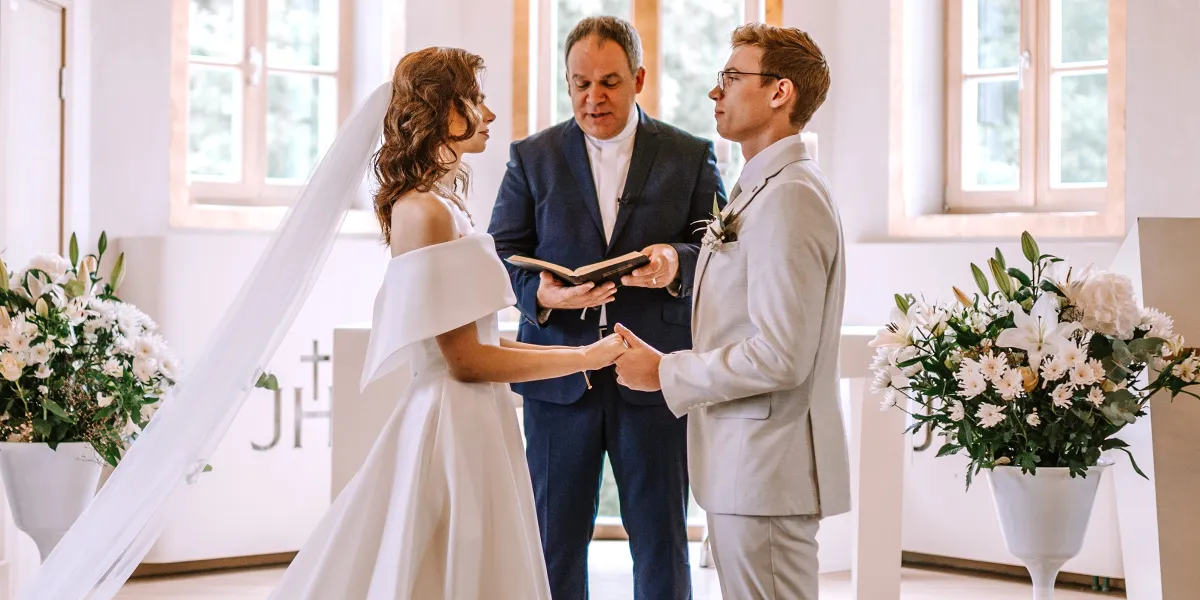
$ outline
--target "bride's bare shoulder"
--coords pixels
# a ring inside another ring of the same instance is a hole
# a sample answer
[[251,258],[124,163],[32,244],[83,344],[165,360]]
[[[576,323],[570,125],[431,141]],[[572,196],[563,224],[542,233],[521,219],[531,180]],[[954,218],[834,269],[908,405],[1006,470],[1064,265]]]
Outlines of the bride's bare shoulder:
[[416,249],[452,240],[456,238],[453,214],[448,206],[433,193],[414,191],[398,199],[393,205],[391,217],[391,252],[394,257]]

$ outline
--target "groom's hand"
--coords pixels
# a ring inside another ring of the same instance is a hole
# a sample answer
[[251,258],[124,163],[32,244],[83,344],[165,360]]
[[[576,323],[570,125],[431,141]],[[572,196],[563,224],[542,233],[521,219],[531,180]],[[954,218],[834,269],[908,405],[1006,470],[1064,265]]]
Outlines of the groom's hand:
[[662,354],[642,341],[623,325],[617,323],[615,330],[629,344],[630,348],[616,360],[617,383],[630,389],[638,391],[657,391],[661,389],[659,370]]
[[675,279],[679,272],[679,257],[675,248],[669,244],[656,244],[647,247],[641,252],[650,259],[650,263],[623,277],[621,283],[626,286],[653,288],[664,288],[670,285]]

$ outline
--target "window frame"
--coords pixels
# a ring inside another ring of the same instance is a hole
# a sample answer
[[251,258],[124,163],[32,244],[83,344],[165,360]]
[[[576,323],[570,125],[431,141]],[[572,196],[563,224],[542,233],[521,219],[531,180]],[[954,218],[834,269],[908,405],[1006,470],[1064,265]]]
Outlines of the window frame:
[[[242,70],[239,82],[243,87],[241,152],[242,176],[239,182],[191,181],[188,168],[189,78],[193,64],[206,64],[211,61],[193,60],[188,39],[190,0],[172,0],[170,102],[170,228],[250,230],[271,230],[277,227],[303,184],[271,184],[266,181],[266,96],[267,78],[270,73],[300,73],[336,76],[338,128],[354,108],[356,0],[338,0],[337,57],[333,68],[268,67],[266,57],[268,16],[267,3],[261,0],[244,0],[246,30],[242,38],[243,51],[238,62],[210,62]],[[390,59],[404,43],[404,8],[402,4],[395,8],[386,8],[381,22],[386,56]],[[369,210],[350,210],[342,227],[342,233],[378,235],[378,226]],[[246,81],[250,68],[248,50],[256,42],[263,53],[258,86],[250,86]]]
[[[908,198],[904,183],[909,177],[920,178],[906,153],[907,136],[921,134],[908,132],[905,86],[916,84],[909,81],[910,58],[906,56],[906,9],[904,0],[891,0],[889,7],[888,151],[887,215],[886,234],[875,241],[995,240],[1016,238],[1026,231],[1040,238],[1111,240],[1124,238],[1126,231],[1126,173],[1125,156],[1126,110],[1124,100],[1126,92],[1127,0],[1110,0],[1109,31],[1119,28],[1124,34],[1109,38],[1109,145],[1108,184],[1103,204],[1089,210],[1049,207],[1043,212],[1002,209],[985,212],[951,212],[947,200],[948,193],[943,193],[939,207],[929,206],[918,197]],[[942,138],[944,156],[950,147],[948,130]],[[944,84],[949,66],[943,64],[938,67],[942,71]],[[942,184],[944,189],[951,180],[948,171]],[[950,47],[949,34],[946,30],[945,47]],[[947,166],[951,159],[946,158],[942,164]],[[960,0],[944,0],[953,4]]]
[[[1067,66],[1054,66],[1052,36],[1054,0],[1021,0],[1020,50],[1029,55],[1027,67],[968,73],[963,64],[964,18],[972,9],[976,0],[948,0],[946,7],[946,213],[1077,213],[1102,212],[1109,206],[1111,196],[1119,190],[1123,193],[1125,133],[1124,120],[1125,90],[1125,0],[1108,0],[1109,24],[1109,55],[1107,61]],[[1101,70],[1108,74],[1108,181],[1103,185],[1057,186],[1051,185],[1052,136],[1051,81],[1056,73],[1083,73]],[[963,185],[964,89],[966,81],[1008,77],[1015,74],[1020,82],[1020,174],[1018,190],[967,190]]]

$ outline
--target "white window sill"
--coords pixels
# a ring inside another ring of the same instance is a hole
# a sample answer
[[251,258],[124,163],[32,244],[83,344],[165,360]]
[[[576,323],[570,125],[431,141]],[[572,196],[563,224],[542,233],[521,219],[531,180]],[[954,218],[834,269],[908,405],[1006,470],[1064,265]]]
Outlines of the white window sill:
[[988,239],[1017,239],[1025,231],[1039,239],[1074,239],[1111,240],[1122,239],[1126,234],[1124,207],[1119,210],[1082,213],[1015,213],[902,215],[891,214],[888,225],[888,241],[968,241]]

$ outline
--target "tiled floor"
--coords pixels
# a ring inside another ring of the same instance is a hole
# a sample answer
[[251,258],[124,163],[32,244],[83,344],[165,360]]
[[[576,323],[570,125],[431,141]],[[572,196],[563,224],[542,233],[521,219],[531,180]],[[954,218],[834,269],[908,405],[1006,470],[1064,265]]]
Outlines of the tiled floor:
[[[259,569],[203,575],[137,580],[132,582],[117,596],[117,600],[265,600],[281,574],[282,569]],[[933,571],[905,569],[902,598],[908,600],[1027,600],[1032,596],[1028,585],[1018,581],[973,577]],[[590,553],[592,600],[627,600],[632,598],[630,569],[632,565],[626,544],[619,542],[596,542]],[[694,600],[722,600],[715,571],[693,567]],[[821,600],[851,600],[849,573],[831,573],[821,577]],[[1056,600],[1100,600],[1124,596],[1060,589],[1055,596]],[[693,566],[699,562],[693,548]]]

